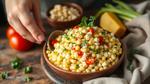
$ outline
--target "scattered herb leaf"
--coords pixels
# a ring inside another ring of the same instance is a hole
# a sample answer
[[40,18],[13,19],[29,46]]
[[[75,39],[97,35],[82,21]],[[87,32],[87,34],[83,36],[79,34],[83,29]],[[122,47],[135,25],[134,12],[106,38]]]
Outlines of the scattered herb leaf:
[[31,77],[26,76],[24,79],[25,82],[29,82],[32,81],[33,78]]
[[31,73],[32,71],[32,67],[30,66],[28,66],[23,69],[24,71],[24,73]]
[[17,57],[11,61],[11,65],[13,69],[19,69],[21,66],[22,60],[19,58]]
[[2,72],[0,75],[2,79],[7,79],[9,74],[7,73],[9,72]]

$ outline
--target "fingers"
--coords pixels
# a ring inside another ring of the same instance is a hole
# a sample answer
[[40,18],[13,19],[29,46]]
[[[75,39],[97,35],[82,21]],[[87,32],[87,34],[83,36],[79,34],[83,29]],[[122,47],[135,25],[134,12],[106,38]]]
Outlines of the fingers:
[[33,1],[37,1],[33,3],[33,14],[35,18],[35,20],[38,25],[43,32],[45,32],[45,30],[42,24],[40,13],[40,1],[39,0],[35,0]]
[[31,34],[36,40],[40,43],[45,40],[45,37],[43,32],[41,31],[39,27],[36,23],[34,18],[33,15],[31,15],[30,11],[26,9],[22,8],[18,14],[18,16],[20,20],[23,25]]
[[12,18],[8,20],[11,26],[15,29],[18,34],[19,34],[24,38],[32,42],[36,42],[36,41],[32,36],[24,27],[21,23],[18,18],[13,16]]
[[[22,36],[26,39],[32,42],[35,42],[40,43],[45,40],[45,37],[43,32],[41,32],[45,30],[44,29],[42,25],[42,23],[40,19],[40,13],[39,4],[39,0],[38,1],[36,0],[12,0],[14,1],[10,0],[6,0],[5,2],[6,8],[6,10],[8,17],[9,22],[14,29]],[[31,15],[32,13],[33,15]],[[32,16],[34,15],[34,17]]]

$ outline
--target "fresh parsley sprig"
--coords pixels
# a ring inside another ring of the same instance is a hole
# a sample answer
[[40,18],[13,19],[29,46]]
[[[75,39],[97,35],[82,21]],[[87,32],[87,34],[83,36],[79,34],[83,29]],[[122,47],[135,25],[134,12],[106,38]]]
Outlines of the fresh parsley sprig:
[[80,22],[79,26],[85,26],[90,27],[94,26],[94,22],[96,18],[95,16],[90,16],[89,20],[85,15],[81,20],[81,24]]
[[94,22],[96,18],[97,17],[91,16],[90,15],[88,26],[90,27],[94,26]]

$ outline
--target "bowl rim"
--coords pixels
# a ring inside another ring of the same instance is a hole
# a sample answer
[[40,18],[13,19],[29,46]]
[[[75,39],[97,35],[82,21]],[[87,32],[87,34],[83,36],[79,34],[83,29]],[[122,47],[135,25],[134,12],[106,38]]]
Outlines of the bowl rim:
[[46,12],[46,18],[47,18],[49,22],[61,23],[65,23],[72,22],[77,20],[83,16],[83,7],[80,5],[76,3],[70,2],[63,2],[61,3],[57,3],[57,4],[69,6],[74,8],[78,10],[80,14],[81,15],[76,18],[72,20],[68,21],[59,21],[49,18],[50,14],[49,13],[50,10],[54,8],[54,5],[57,5],[55,4],[51,7],[48,8]]
[[43,49],[43,54],[44,58],[48,64],[48,65],[57,70],[65,73],[76,75],[83,75],[94,74],[103,73],[110,72],[108,71],[114,68],[112,67],[118,67],[122,62],[126,54],[126,47],[122,40],[120,40],[120,41],[122,45],[121,44],[122,48],[122,52],[123,50],[122,54],[121,54],[119,59],[116,64],[115,64],[110,67],[108,67],[108,68],[101,71],[91,72],[87,73],[75,72],[68,71],[61,68],[50,62],[50,61],[46,53],[47,45],[45,42]]

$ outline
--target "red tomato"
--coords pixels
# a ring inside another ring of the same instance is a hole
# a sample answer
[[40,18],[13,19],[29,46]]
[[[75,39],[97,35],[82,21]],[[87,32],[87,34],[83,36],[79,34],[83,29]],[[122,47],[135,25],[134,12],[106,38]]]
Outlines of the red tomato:
[[101,36],[99,36],[99,43],[102,44],[103,42],[103,37]]
[[82,51],[78,51],[78,53],[77,53],[79,57],[82,57],[83,56],[83,52]]
[[52,40],[51,43],[54,47],[54,43],[55,44],[59,41],[55,40]]
[[6,35],[8,39],[9,38],[14,34],[16,34],[16,32],[10,25],[9,27],[6,31]]
[[88,64],[89,65],[94,63],[95,61],[95,59],[94,58],[90,58],[86,60],[86,64]]
[[94,29],[92,28],[91,27],[88,31],[92,33],[93,35],[94,33]]
[[9,45],[13,48],[19,51],[25,51],[31,49],[33,45],[33,43],[23,38],[17,33],[15,34],[13,34],[9,39]]

